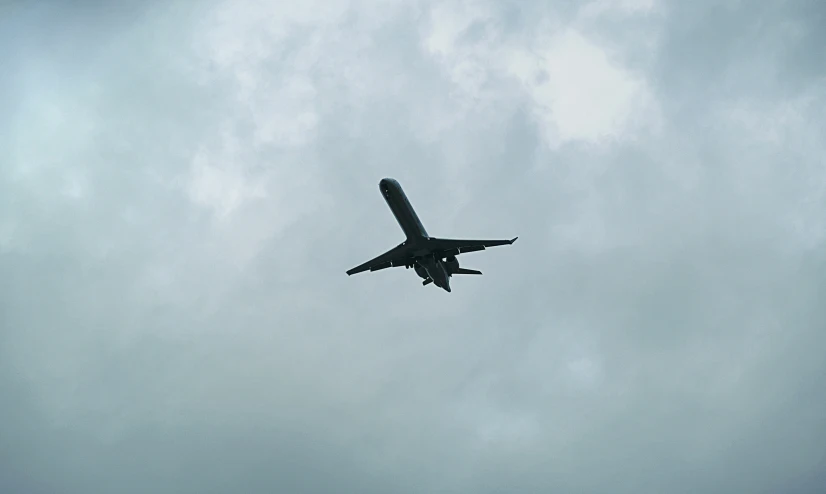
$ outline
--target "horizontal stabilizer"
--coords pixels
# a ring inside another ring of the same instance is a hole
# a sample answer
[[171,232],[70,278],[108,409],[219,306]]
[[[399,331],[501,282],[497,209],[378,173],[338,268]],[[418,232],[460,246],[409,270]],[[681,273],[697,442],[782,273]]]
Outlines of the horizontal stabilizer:
[[478,275],[482,275],[481,271],[463,268],[459,268],[452,274],[459,274]]

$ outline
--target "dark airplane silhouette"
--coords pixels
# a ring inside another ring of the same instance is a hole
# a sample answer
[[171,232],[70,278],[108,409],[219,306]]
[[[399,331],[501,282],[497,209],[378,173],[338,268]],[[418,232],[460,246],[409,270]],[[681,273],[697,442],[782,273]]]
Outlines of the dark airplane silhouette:
[[424,279],[423,286],[432,283],[448,292],[452,292],[448,281],[453,274],[471,274],[482,275],[480,271],[460,268],[456,256],[462,253],[484,250],[488,247],[513,244],[518,237],[508,240],[470,240],[446,239],[430,237],[426,231],[398,182],[390,178],[383,178],[378,187],[406,236],[406,240],[392,249],[367,262],[347,271],[347,275],[368,271],[375,271],[391,267],[405,266],[407,268],[413,267],[418,276]]

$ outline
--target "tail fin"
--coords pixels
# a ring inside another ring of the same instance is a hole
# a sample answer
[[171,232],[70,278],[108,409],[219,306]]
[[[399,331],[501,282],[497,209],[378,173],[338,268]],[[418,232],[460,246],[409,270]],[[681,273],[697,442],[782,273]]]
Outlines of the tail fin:
[[458,268],[455,272],[454,274],[465,274],[482,275],[481,271],[463,268]]

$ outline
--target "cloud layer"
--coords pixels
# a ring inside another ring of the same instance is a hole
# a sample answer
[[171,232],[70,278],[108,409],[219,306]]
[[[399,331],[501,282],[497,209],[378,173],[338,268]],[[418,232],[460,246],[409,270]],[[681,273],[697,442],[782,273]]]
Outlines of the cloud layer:
[[[826,431],[824,258],[826,66],[822,62],[824,8],[803,0],[766,4],[640,0],[569,2],[334,0],[297,2],[233,1],[140,4],[103,8],[93,2],[48,6],[13,4],[0,21],[0,65],[12,68],[0,83],[0,206],[0,492],[372,492],[817,493],[826,482]],[[432,235],[521,239],[515,245],[463,257],[462,264],[486,272],[482,278],[455,279],[453,294],[423,287],[408,270],[390,270],[348,278],[343,272],[397,244],[402,235],[378,193],[377,182],[386,175],[399,179]]]

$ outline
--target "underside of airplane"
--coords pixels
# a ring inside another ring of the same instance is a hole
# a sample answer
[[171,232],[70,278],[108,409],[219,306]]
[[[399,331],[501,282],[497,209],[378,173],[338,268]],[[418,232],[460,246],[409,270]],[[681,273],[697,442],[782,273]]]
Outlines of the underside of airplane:
[[417,275],[422,278],[425,286],[432,283],[448,292],[452,291],[449,283],[451,276],[459,274],[467,274],[482,275],[480,271],[460,267],[457,257],[459,254],[484,250],[490,247],[513,244],[518,237],[508,240],[473,240],[438,238],[429,236],[423,226],[398,182],[394,179],[386,178],[379,182],[380,190],[406,236],[406,240],[388,251],[358,266],[347,271],[348,275],[369,271],[375,271],[392,267],[413,268]]

